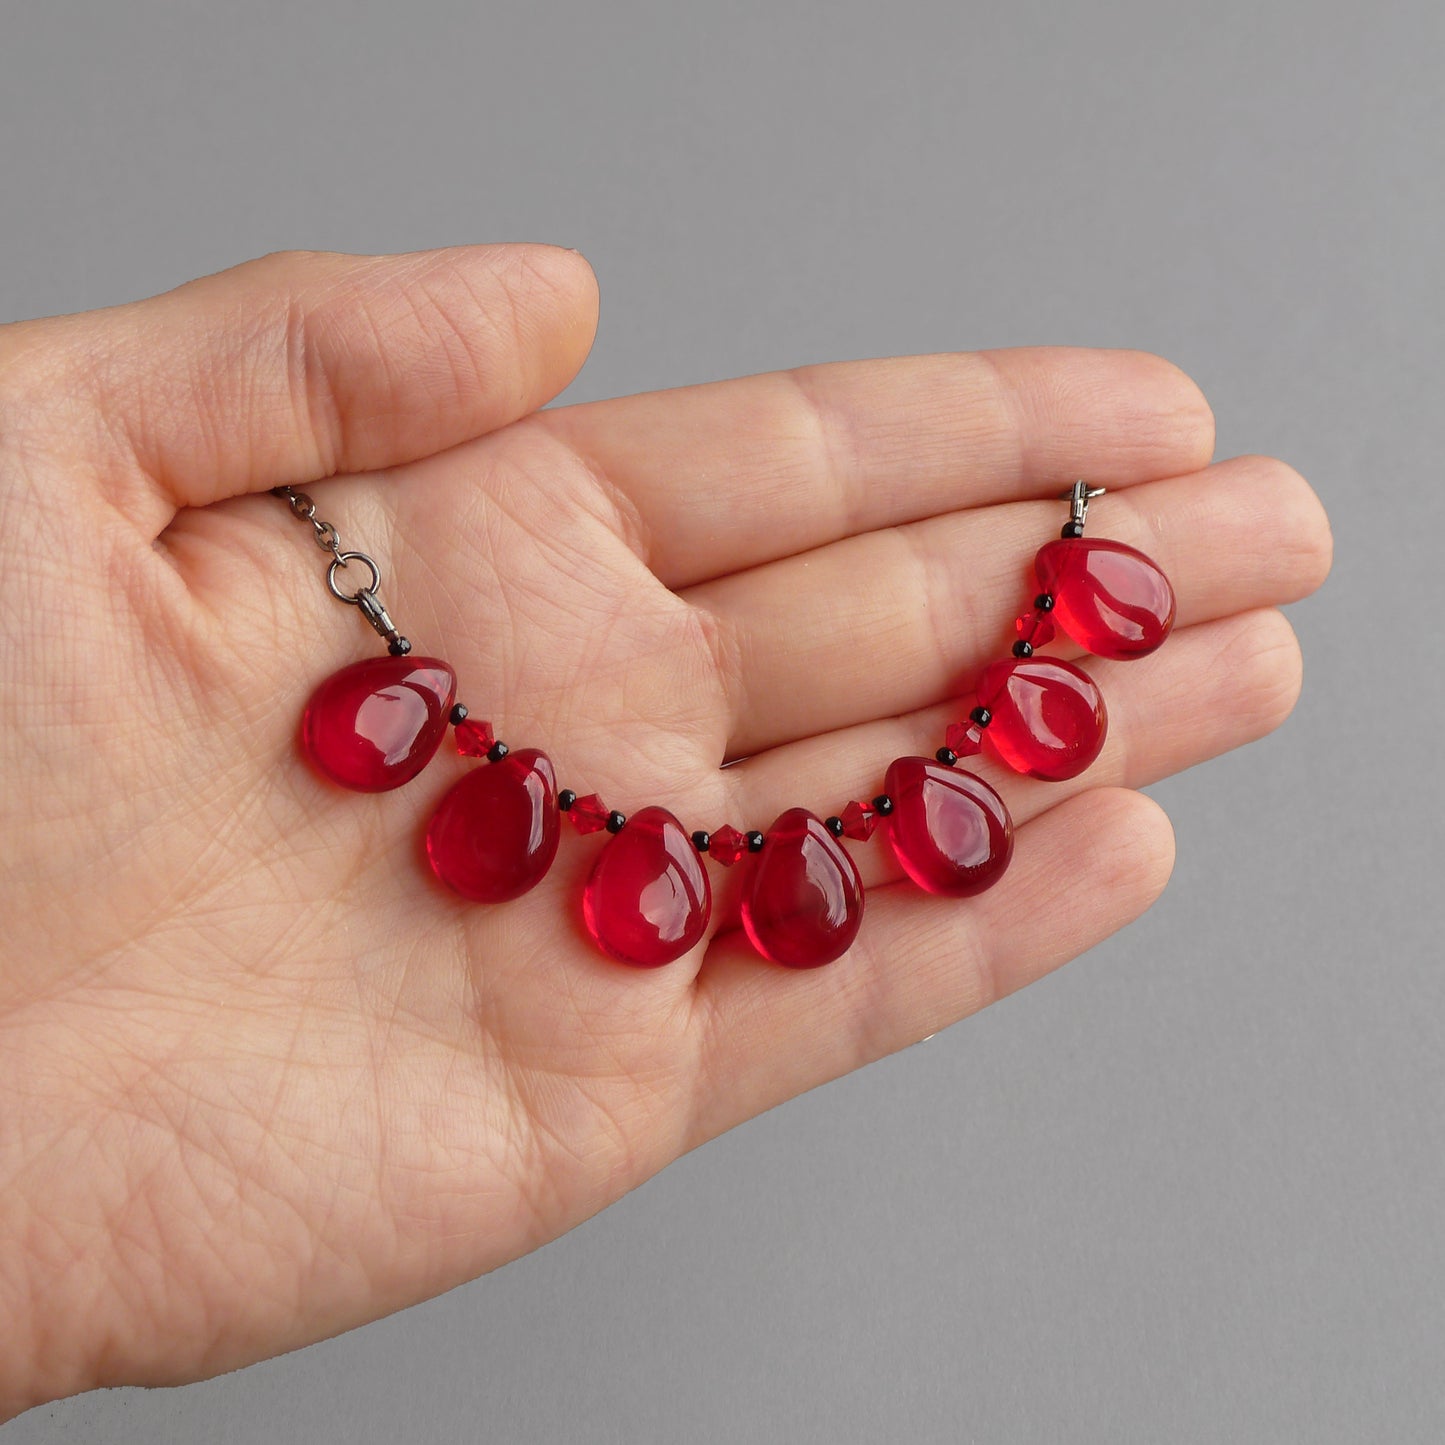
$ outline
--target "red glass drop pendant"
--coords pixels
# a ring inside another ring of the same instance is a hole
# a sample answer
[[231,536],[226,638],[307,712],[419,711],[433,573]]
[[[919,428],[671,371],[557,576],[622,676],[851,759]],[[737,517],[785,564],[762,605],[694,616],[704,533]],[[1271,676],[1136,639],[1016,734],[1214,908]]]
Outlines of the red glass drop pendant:
[[978,702],[993,714],[983,734],[986,750],[1016,771],[1042,780],[1061,781],[1079,775],[1098,757],[1107,732],[1107,719],[1102,694],[1087,673],[1060,658],[1037,656],[1028,659],[1004,659],[988,666],[979,679]]
[[1039,586],[1054,597],[1053,620],[1078,644],[1097,656],[1121,660],[1145,656],[1159,647],[1168,636],[1175,618],[1175,596],[1167,577],[1151,559],[1130,546],[1105,539],[1075,538],[1050,541],[1037,552],[1034,565]]
[[301,737],[303,749],[315,767],[333,781],[352,790],[379,793],[400,786],[415,777],[433,757],[445,733],[455,696],[456,678],[450,666],[437,658],[387,657],[364,659],[331,675],[315,689],[304,709]]
[[536,749],[510,752],[503,760],[471,770],[445,793],[428,824],[425,842],[428,859],[438,878],[464,897],[486,903],[504,902],[524,894],[542,880],[556,855],[559,833],[555,772],[548,756]]
[[1007,808],[995,790],[975,775],[923,757],[900,757],[888,766],[884,787],[893,804],[886,831],[899,864],[914,882],[930,893],[959,897],[972,896],[994,885],[1006,870],[1013,852],[1013,826]]
[[757,951],[772,961],[793,968],[813,968],[836,960],[852,945],[862,919],[864,889],[855,863],[821,820],[803,808],[793,808],[782,814],[767,832],[761,851],[755,855],[740,905],[743,928]]
[[655,805],[638,811],[601,849],[583,892],[583,915],[588,932],[603,951],[620,962],[639,967],[657,967],[672,962],[693,948],[703,936],[712,909],[710,883],[693,841],[673,814]]

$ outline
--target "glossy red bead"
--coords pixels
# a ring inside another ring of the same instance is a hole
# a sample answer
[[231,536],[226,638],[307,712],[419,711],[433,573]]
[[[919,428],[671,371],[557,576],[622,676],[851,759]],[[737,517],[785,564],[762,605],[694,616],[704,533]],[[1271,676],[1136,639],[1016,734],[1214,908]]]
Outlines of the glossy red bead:
[[708,853],[713,859],[724,867],[731,867],[743,858],[748,851],[746,835],[731,825],[725,825],[711,834]]
[[832,962],[848,950],[857,934],[863,914],[863,888],[856,864],[819,818],[799,807],[783,813],[768,831],[744,887],[740,910],[744,930],[758,952],[775,963],[796,968],[812,968]]
[[1053,640],[1056,632],[1055,624],[1051,619],[1051,613],[1032,609],[1017,617],[1015,627],[1021,640],[1028,642],[1032,647],[1039,648],[1043,647]]
[[982,751],[982,730],[974,721],[950,723],[945,735],[945,745],[959,757],[973,756]]
[[985,750],[1018,772],[1043,780],[1060,781],[1079,775],[1098,757],[1106,735],[1107,721],[1102,694],[1089,675],[1069,662],[1053,657],[1002,660],[987,667],[979,679],[978,702],[993,714],[984,734]]
[[387,657],[364,659],[329,676],[312,694],[303,713],[301,739],[304,752],[319,771],[342,786],[364,792],[379,792],[398,787],[414,778],[433,757],[445,733],[457,685],[452,667],[437,658]]
[[515,750],[499,762],[471,770],[441,798],[426,832],[426,854],[436,875],[453,890],[474,901],[493,903],[517,898],[542,881],[556,854],[560,829],[554,769],[549,757],[536,749]]
[[586,835],[600,831],[606,827],[610,812],[598,794],[592,793],[576,799],[572,806],[568,811],[568,817],[579,834]]
[[959,897],[975,895],[995,884],[1009,865],[1013,848],[1013,826],[1008,810],[996,791],[976,775],[922,757],[897,758],[887,769],[884,787],[894,804],[887,831],[890,843],[903,869],[914,882],[930,893]]
[[873,805],[854,800],[848,803],[839,815],[842,823],[844,836],[859,841],[867,841],[871,838],[877,824],[877,816]]
[[496,742],[495,734],[490,721],[467,719],[456,725],[454,731],[457,750],[461,755],[469,757],[486,757]]
[[600,850],[582,894],[585,927],[602,950],[620,962],[639,967],[656,967],[672,962],[693,948],[703,937],[711,911],[711,886],[692,840],[675,816],[659,806],[640,809]]
[[1168,636],[1175,618],[1175,597],[1168,579],[1152,560],[1132,547],[1106,539],[1079,538],[1050,541],[1037,552],[1034,565],[1039,586],[1054,596],[1053,620],[1078,644],[1098,656],[1122,660],[1144,656],[1158,648]]

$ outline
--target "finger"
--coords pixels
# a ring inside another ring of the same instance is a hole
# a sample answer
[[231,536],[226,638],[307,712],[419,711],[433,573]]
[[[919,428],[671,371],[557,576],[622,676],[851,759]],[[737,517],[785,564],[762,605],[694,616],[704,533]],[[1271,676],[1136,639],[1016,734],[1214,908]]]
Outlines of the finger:
[[695,1117],[696,1144],[784,1100],[925,1037],[1024,986],[1094,945],[1142,913],[1163,890],[1173,863],[1173,836],[1164,812],[1142,794],[1106,788],[1070,799],[1019,831],[1013,862],[999,885],[971,901],[936,899],[903,882],[871,891],[857,942],[840,961],[820,969],[792,973],[760,960],[736,931],[719,937],[708,952],[695,1000],[705,1094]]
[[831,364],[554,410],[543,419],[631,506],[641,546],[652,569],[670,586],[681,587],[845,537],[981,503],[1056,492],[1080,476],[1115,486],[1196,470],[1209,462],[1213,446],[1213,418],[1197,386],[1178,369],[1157,357],[1134,352],[1038,348]]
[[[984,756],[970,757],[959,764],[989,781],[1003,796],[1016,823],[1025,822],[1073,793],[1100,786],[1142,787],[1267,734],[1288,718],[1301,689],[1302,665],[1297,639],[1284,615],[1268,608],[1177,630],[1163,649],[1145,658],[1121,662],[1089,659],[1086,665],[1102,691],[1108,712],[1108,735],[1098,760],[1079,777],[1065,782],[1044,782],[1023,777]],[[724,771],[733,789],[730,804],[736,827],[764,827],[785,807],[801,804],[821,815],[838,814],[849,799],[869,799],[881,792],[886,765],[896,756],[931,755],[942,742],[947,723],[967,714],[969,700],[965,699],[774,749]],[[886,846],[854,850],[867,880],[897,877]]]
[[49,320],[26,328],[26,353],[50,359],[30,374],[47,377],[48,406],[63,408],[72,429],[92,439],[110,500],[157,536],[178,509],[283,484],[304,484],[335,473],[371,470],[426,456],[506,424],[543,404],[571,381],[591,345],[598,307],[595,280],[586,261],[574,252],[540,245],[475,246],[381,258],[290,252],[253,261],[154,298],[102,312]]
[[[914,709],[970,690],[981,667],[1010,651],[1014,618],[1032,603],[1031,558],[1066,513],[1058,502],[1026,502],[950,514],[842,541],[691,589],[684,596],[715,618],[729,699],[729,756],[744,756],[787,741]],[[1160,564],[1175,586],[1181,625],[1296,600],[1319,586],[1330,566],[1330,527],[1318,499],[1297,472],[1274,459],[1245,456],[1188,476],[1133,487],[1094,504],[1095,533],[1138,547]],[[1063,637],[1057,651],[1076,657],[1079,651]]]

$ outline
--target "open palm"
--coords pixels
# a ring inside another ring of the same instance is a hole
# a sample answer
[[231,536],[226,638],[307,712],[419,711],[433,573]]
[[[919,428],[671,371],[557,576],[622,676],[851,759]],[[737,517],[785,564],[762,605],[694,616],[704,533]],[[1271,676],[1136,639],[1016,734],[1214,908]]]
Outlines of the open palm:
[[[596,323],[596,288],[584,260],[551,247],[487,247],[394,258],[274,256],[133,307],[0,329],[0,602],[6,629],[0,723],[4,935],[0,1004],[0,1403],[6,1411],[101,1383],[182,1381],[281,1351],[434,1294],[556,1237],[701,1141],[787,1097],[924,1036],[1050,970],[1141,912],[1163,887],[1173,857],[1168,822],[1135,788],[1269,731],[1299,690],[1299,653],[1277,605],[1313,590],[1328,569],[1329,531],[1308,486],[1282,464],[1253,457],[1211,465],[1212,418],[1196,387],[1166,362],[1132,353],[1041,350],[852,363],[539,412],[581,366]],[[1013,867],[995,890],[961,904],[904,885],[883,845],[852,845],[870,892],[859,942],[832,967],[796,974],[758,959],[736,928],[739,875],[717,869],[710,941],[667,969],[635,972],[607,961],[584,936],[578,899],[599,840],[565,835],[552,873],[524,899],[490,909],[449,895],[427,871],[419,840],[431,807],[467,764],[444,751],[417,781],[386,795],[345,794],[310,772],[295,746],[299,711],[316,682],[379,645],[323,588],[324,558],[268,488],[303,484],[347,544],[379,558],[388,608],[417,647],[456,666],[460,698],[512,745],[545,747],[563,783],[628,812],[660,802],[692,828],[761,828],[795,803],[823,814],[878,791],[891,758],[934,749],[984,663],[1006,651],[1035,548],[1058,528],[1058,493],[1078,476],[1109,485],[1092,529],[1149,551],[1175,581],[1180,627],[1161,653],[1133,664],[1089,663],[1111,710],[1105,755],[1074,784],[1042,784],[991,771],[1020,828]]]

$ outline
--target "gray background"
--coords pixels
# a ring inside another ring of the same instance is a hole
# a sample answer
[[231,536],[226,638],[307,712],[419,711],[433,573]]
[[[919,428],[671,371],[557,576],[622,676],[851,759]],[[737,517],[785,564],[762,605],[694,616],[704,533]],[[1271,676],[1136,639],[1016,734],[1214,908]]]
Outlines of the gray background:
[[430,0],[239,4],[51,3],[6,6],[0,36],[0,317],[18,317],[126,300],[278,246],[390,251],[466,240],[547,239],[584,249],[602,278],[603,326],[579,399],[833,357],[1049,341],[1139,346],[1168,354],[1198,377],[1218,410],[1220,454],[1266,450],[1294,461],[1322,492],[1337,526],[1338,568],[1322,595],[1294,610],[1309,672],[1300,712],[1270,741],[1157,788],[1179,831],[1179,868],[1164,901],[1142,922],[1067,970],[967,1024],[736,1130],[544,1251],[423,1307],[281,1360],[175,1393],[108,1392],[37,1410],[3,1433],[4,1442],[732,1441],[1438,1441],[1445,1437],[1445,1068],[1442,1064],[1441,401],[1445,21],[1438,3],[1059,3],[467,4]]

